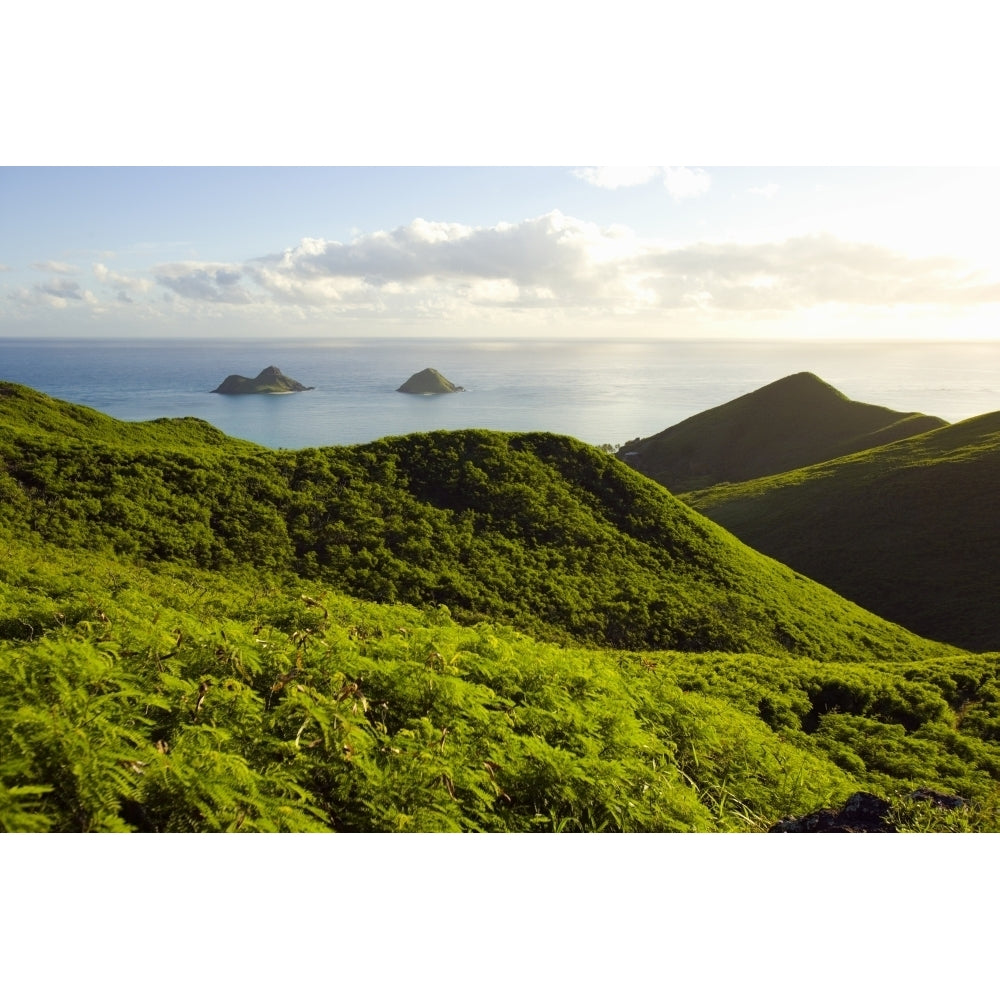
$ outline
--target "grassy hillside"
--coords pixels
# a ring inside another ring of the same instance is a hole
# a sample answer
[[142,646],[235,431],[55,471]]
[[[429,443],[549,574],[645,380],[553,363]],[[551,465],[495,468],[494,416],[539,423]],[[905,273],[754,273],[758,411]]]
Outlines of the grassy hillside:
[[996,500],[1000,482],[1000,412],[974,418],[896,443],[782,475],[690,493],[683,498],[750,544],[883,616],[925,635],[979,651],[1000,649],[1000,622],[995,611],[1000,604],[1000,544]]
[[148,448],[223,450],[233,454],[261,454],[269,452],[266,448],[228,436],[207,422],[195,417],[167,418],[138,422],[117,420],[90,408],[56,400],[28,387],[8,382],[0,382],[0,439],[12,442],[29,436],[47,440],[52,438],[105,445]]
[[432,607],[445,603],[462,622],[486,618],[507,622],[542,638],[621,648],[746,651],[848,660],[937,656],[943,648],[884,621],[752,550],[622,463],[584,444],[556,435],[470,431],[412,435],[362,446],[275,452],[223,438],[197,421],[128,425],[10,386],[0,398],[0,506],[9,525],[66,548],[108,551],[136,561],[173,563],[224,571],[250,566],[263,571],[290,572],[364,599]]
[[[745,546],[646,478],[595,449],[556,435],[468,432],[413,435],[357,447],[277,452],[229,439],[197,420],[125,424],[17,387],[0,385],[0,831],[761,831],[783,818],[842,803],[854,790],[872,791],[892,801],[892,821],[903,830],[1000,830],[1000,656],[962,653],[889,624]],[[964,798],[964,807],[948,812],[908,794],[925,786]]]
[[853,401],[811,373],[797,373],[693,417],[648,438],[630,442],[619,451],[629,464],[677,494],[728,482],[740,482],[807,466],[946,426],[946,422],[936,417],[897,412],[884,407]]
[[[747,654],[626,653],[543,644],[500,624],[457,625],[445,611],[360,602],[293,578],[245,571],[223,575],[160,563],[144,568],[119,558],[23,540],[0,527],[0,831],[759,831],[786,816],[841,802],[859,788],[887,796],[903,829],[1000,830],[1000,657],[967,655],[900,663],[841,664]],[[926,785],[967,798],[968,807],[948,813],[908,800],[907,792]]]

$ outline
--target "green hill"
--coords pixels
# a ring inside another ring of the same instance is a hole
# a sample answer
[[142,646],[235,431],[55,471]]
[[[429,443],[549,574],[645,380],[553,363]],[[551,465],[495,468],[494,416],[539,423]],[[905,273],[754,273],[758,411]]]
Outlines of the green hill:
[[678,494],[726,482],[740,482],[811,465],[942,427],[947,423],[941,419],[916,413],[901,413],[879,406],[853,401],[811,373],[794,374],[729,402],[696,415],[653,436],[628,443],[619,453],[629,464]]
[[995,611],[1000,604],[1000,533],[997,529],[996,495],[1000,486],[1000,413],[991,413],[868,451],[781,475],[686,494],[683,499],[749,543],[886,618],[928,636],[975,650],[1000,650],[1000,622]]
[[449,607],[461,621],[497,619],[546,639],[631,649],[726,650],[850,660],[938,656],[944,648],[888,623],[744,545],[646,478],[594,448],[562,436],[469,431],[411,435],[360,446],[273,452],[234,441],[231,448],[198,425],[183,424],[171,444],[169,425],[123,425],[25,390],[8,389],[0,401],[0,501],[7,524],[64,547],[105,551],[144,562],[164,561],[223,571],[244,567],[296,574],[366,600]]
[[[123,423],[15,386],[0,384],[0,831],[763,831],[782,818],[842,803],[857,790],[889,799],[892,825],[903,830],[1000,831],[1000,656],[961,653],[891,626],[741,544],[653,483],[593,448],[554,435],[422,434],[356,447],[277,452],[227,438],[198,420]],[[943,812],[920,788],[963,797],[960,808]],[[378,602],[349,595],[379,592]]]
[[26,386],[8,382],[0,382],[0,440],[11,441],[30,437],[129,447],[223,450],[230,453],[250,454],[268,452],[263,447],[228,436],[204,420],[192,417],[164,418],[141,422],[121,421],[86,407],[54,399]]
[[[444,610],[365,603],[294,578],[240,570],[223,575],[165,563],[143,566],[115,557],[20,538],[0,526],[0,831],[722,831],[761,831],[783,818],[842,802],[856,789],[889,797],[901,829],[1000,830],[1000,657],[964,655],[907,662],[851,664],[745,654],[626,653],[543,644],[500,624],[460,626]],[[908,792],[927,786],[965,798],[969,806],[950,814],[912,801]]]

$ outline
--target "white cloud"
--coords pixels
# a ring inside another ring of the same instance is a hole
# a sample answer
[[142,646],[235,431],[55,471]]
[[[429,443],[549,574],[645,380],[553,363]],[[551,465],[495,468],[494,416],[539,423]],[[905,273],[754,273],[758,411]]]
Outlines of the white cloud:
[[6,299],[22,310],[41,307],[63,309],[73,302],[84,301],[83,290],[78,282],[60,278],[43,284],[35,284],[29,288],[23,287],[15,288],[7,294]]
[[788,311],[833,303],[858,306],[934,305],[956,307],[1000,301],[1000,284],[982,280],[959,261],[944,257],[915,258],[871,244],[848,243],[825,233],[754,245],[702,243],[666,252],[650,252],[643,262],[633,262],[646,271],[645,286],[656,291],[659,305],[673,309],[690,303],[692,295],[708,296],[715,307],[730,310],[774,309]]
[[125,304],[130,304],[134,302],[133,295],[146,295],[153,289],[153,282],[144,278],[139,278],[112,271],[105,265],[101,263],[94,263],[93,268],[94,275],[101,283],[109,286],[117,292],[116,301]]
[[253,298],[249,291],[240,284],[243,275],[241,268],[226,264],[194,262],[179,262],[156,266],[153,271],[156,281],[181,297],[215,303],[244,304],[252,302]]
[[241,263],[166,262],[146,274],[115,272],[102,263],[93,263],[94,292],[106,291],[102,302],[76,279],[58,275],[41,284],[9,291],[5,301],[20,313],[71,306],[125,314],[127,305],[144,317],[224,320],[238,305],[241,326],[252,322],[265,329],[286,321],[326,328],[330,320],[356,318],[386,322],[433,321],[442,323],[504,322],[513,332],[532,315],[547,322],[638,316],[655,323],[669,316],[741,321],[827,308],[867,311],[936,310],[938,316],[986,304],[1000,304],[1000,283],[949,256],[915,257],[872,243],[848,242],[827,233],[751,243],[703,242],[674,247],[661,240],[642,239],[624,226],[603,227],[555,212],[518,222],[479,227],[420,219],[392,230],[359,234],[346,243],[309,237],[290,249]]
[[249,262],[246,270],[257,284],[287,301],[315,302],[319,299],[357,301],[369,294],[435,297],[450,287],[458,297],[466,296],[470,281],[493,282],[491,296],[504,287],[504,298],[511,299],[510,289],[518,288],[518,302],[554,298],[566,304],[600,294],[600,285],[615,278],[614,260],[625,252],[628,231],[618,227],[608,230],[553,212],[524,222],[476,228],[448,223],[433,223],[420,219],[389,232],[381,231],[358,237],[348,244],[309,239],[293,249]]
[[573,175],[595,186],[608,189],[614,189],[645,184],[652,180],[659,175],[661,168],[654,166],[600,166],[577,168],[572,171]]
[[35,262],[31,265],[35,269],[57,274],[76,274],[80,270],[75,266],[61,261],[51,260],[42,262]]
[[555,212],[519,223],[477,228],[419,220],[396,229],[359,236],[348,244],[309,238],[294,249],[248,262],[245,273],[277,302],[344,312],[365,311],[423,315],[479,306],[618,313],[706,306],[732,311],[793,310],[828,303],[883,307],[901,304],[937,304],[952,307],[1000,300],[1000,289],[950,258],[912,258],[876,245],[849,243],[825,234],[757,244],[702,243],[671,249],[656,241],[641,241],[625,227],[600,227]]
[[769,200],[773,198],[781,188],[777,183],[770,183],[765,185],[754,187],[748,189],[749,193],[762,197]]
[[675,200],[699,197],[708,192],[712,181],[708,172],[701,168],[666,166],[601,166],[578,168],[572,171],[573,175],[597,187],[612,189],[642,185],[659,178],[670,195]]
[[83,293],[79,283],[65,279],[56,279],[44,285],[35,286],[42,294],[61,300],[83,300]]
[[664,167],[664,185],[673,199],[678,200],[699,197],[709,190],[711,181],[710,176],[706,171],[700,168],[676,167]]
[[521,290],[516,283],[508,279],[479,279],[469,284],[465,297],[470,301],[478,303],[503,304],[515,303],[520,299]]

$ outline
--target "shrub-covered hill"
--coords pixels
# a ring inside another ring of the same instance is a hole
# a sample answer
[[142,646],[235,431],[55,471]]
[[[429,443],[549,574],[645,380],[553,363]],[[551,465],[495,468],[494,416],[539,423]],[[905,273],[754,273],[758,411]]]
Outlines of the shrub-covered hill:
[[[458,626],[445,610],[365,603],[297,579],[244,571],[223,575],[165,563],[142,567],[112,556],[24,540],[0,526],[0,831],[689,831],[759,831],[785,816],[840,803],[856,789],[888,796],[902,829],[1000,830],[1000,657],[972,654],[906,663],[839,664],[746,654],[639,653],[557,647],[491,623]],[[908,800],[907,793],[926,786],[967,799],[967,807],[947,813]]]
[[886,618],[928,636],[973,650],[1000,650],[1000,522],[996,500],[1000,489],[1000,412],[971,419],[889,445],[797,471],[741,484],[727,484],[685,495],[684,499],[747,542]]
[[269,449],[228,436],[204,420],[192,417],[158,419],[138,422],[117,420],[90,408],[54,399],[26,386],[0,381],[0,440],[12,443],[25,437],[36,436],[42,439],[57,438],[95,444],[157,448],[162,447],[175,450],[191,448],[212,450],[222,448],[228,453],[252,454],[267,453]]
[[275,452],[217,438],[201,426],[182,422],[173,440],[169,424],[134,426],[96,419],[99,434],[90,433],[90,412],[21,389],[0,396],[0,510],[8,525],[67,548],[110,551],[140,561],[168,561],[201,568],[291,571],[345,593],[375,601],[400,601],[426,607],[444,603],[463,621],[492,617],[542,637],[616,647],[794,653],[827,660],[904,659],[940,654],[944,649],[880,619],[747,547],[624,464],[592,447],[555,435],[470,431],[412,435],[361,446]]
[[741,482],[807,466],[946,426],[942,419],[917,413],[902,413],[880,406],[853,401],[810,372],[791,375],[727,403],[698,414],[651,437],[627,443],[619,452],[631,465],[678,494],[726,482]]

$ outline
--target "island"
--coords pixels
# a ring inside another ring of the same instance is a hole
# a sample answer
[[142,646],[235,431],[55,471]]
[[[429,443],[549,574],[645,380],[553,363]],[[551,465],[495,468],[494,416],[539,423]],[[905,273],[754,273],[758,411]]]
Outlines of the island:
[[306,386],[296,380],[285,375],[276,366],[269,366],[263,370],[254,379],[234,374],[229,376],[212,392],[223,394],[247,394],[299,392],[313,390],[313,386]]
[[440,394],[464,391],[463,387],[455,385],[434,368],[426,368],[410,377],[397,391],[406,393],[426,395],[433,394]]

